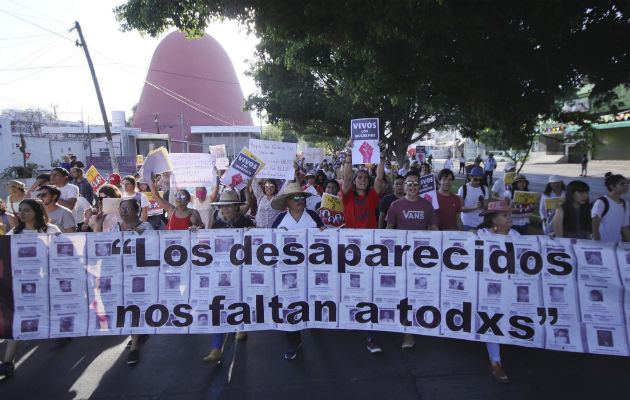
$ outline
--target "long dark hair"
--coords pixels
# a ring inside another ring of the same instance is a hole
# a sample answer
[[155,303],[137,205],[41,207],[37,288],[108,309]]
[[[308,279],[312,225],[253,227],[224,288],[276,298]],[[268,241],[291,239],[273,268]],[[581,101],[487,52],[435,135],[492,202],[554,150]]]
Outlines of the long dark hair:
[[607,172],[605,175],[605,185],[608,191],[610,192],[612,191],[611,186],[615,186],[616,185],[620,182],[626,180],[627,179],[623,176],[619,174],[612,174],[612,172]]
[[[551,184],[552,183],[548,183],[545,188],[544,191],[544,195],[549,195],[552,191],[553,190]],[[566,187],[563,181],[561,181],[561,190],[564,191],[566,190]]]
[[[42,201],[38,199],[26,199],[19,203],[20,205],[25,204],[32,208],[35,213],[35,219],[34,228],[38,231],[47,232],[47,225],[49,221],[49,218],[45,209],[44,205]],[[14,234],[18,234],[22,232],[25,228],[25,223],[20,219],[18,219],[18,224],[15,228],[13,232]]]
[[366,173],[368,177],[368,185],[366,186],[365,193],[366,197],[368,195],[373,186],[374,181],[372,177],[368,171],[366,170],[360,170],[355,173],[353,178],[352,181],[352,188],[355,196],[359,196],[359,195],[356,188],[356,178],[358,177],[359,173]]
[[[569,183],[566,188],[566,193],[565,200],[562,206],[564,214],[563,223],[563,228],[565,232],[577,232],[577,226],[576,221],[572,218],[573,214],[573,200],[575,192],[587,193],[590,192],[590,187],[583,181],[576,180]],[[580,226],[590,234],[592,230],[591,207],[588,201],[585,204],[581,205],[578,211]]]

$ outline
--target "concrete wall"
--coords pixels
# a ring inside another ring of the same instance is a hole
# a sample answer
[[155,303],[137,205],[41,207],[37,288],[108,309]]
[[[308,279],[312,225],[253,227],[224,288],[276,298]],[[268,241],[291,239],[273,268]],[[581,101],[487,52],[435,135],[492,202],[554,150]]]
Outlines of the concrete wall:
[[626,160],[630,159],[630,128],[626,127],[603,129],[597,132],[597,138],[600,143],[596,143],[593,153],[593,159],[602,160]]

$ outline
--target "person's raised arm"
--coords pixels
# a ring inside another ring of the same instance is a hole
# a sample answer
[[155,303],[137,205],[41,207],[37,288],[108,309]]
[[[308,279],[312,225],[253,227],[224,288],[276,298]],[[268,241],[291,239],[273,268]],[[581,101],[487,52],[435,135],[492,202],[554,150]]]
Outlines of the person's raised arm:
[[[170,214],[175,207],[175,206],[171,204],[160,196],[158,191],[155,185],[155,181],[151,178],[150,187],[151,193],[153,197],[161,208],[166,212]],[[144,209],[143,212],[144,214]]]
[[383,191],[385,182],[384,181],[384,168],[386,156],[385,153],[385,143],[381,141],[379,142],[380,152],[380,161],[378,165],[377,170],[376,178],[374,184],[374,189],[377,195],[381,195]]
[[[242,215],[245,215],[250,208],[253,200],[251,190],[252,192],[252,182],[250,181],[247,185],[244,190],[246,199],[245,204],[240,206],[239,210]],[[253,185],[258,185],[255,181]]]
[[558,207],[555,212],[554,215],[552,222],[554,232],[555,236],[560,238],[563,237],[564,232],[563,231],[563,227],[564,211],[563,207]]
[[346,144],[346,155],[344,165],[343,173],[344,180],[343,178],[342,192],[345,196],[352,188],[352,181],[353,177],[352,164],[352,153],[353,141],[349,140]]

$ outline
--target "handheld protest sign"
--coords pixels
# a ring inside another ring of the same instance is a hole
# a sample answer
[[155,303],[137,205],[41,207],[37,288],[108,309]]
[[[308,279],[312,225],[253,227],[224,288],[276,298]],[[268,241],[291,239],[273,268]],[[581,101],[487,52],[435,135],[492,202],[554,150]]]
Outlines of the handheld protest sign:
[[297,144],[254,139],[249,139],[249,149],[254,154],[264,163],[257,177],[262,178],[269,178],[290,180],[294,178],[294,169],[293,164],[296,156],[297,148]]
[[149,153],[144,161],[143,170],[142,175],[146,183],[151,182],[152,174],[163,173],[161,172],[171,171],[173,168],[167,150],[163,147],[154,150]]
[[92,187],[95,193],[102,185],[103,185],[107,183],[107,182],[100,174],[94,166],[92,164],[88,170],[85,175],[86,178]]
[[263,161],[253,154],[246,148],[243,148],[234,160],[231,166],[221,178],[221,184],[232,187],[237,190],[244,188],[247,184],[265,164]]
[[353,140],[352,157],[354,164],[378,164],[380,161],[380,149],[378,144],[379,140],[379,118],[364,118],[362,119],[355,119],[351,120],[351,139]]

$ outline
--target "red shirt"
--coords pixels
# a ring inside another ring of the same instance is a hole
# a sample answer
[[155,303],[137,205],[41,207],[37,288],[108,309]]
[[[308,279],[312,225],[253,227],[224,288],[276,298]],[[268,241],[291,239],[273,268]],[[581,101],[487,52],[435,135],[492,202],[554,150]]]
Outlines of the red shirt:
[[456,195],[452,194],[449,196],[444,196],[438,190],[437,195],[439,209],[436,210],[439,221],[438,225],[440,230],[457,230],[456,217],[457,213],[461,212],[461,205],[460,198]]
[[344,209],[344,215],[346,224],[345,228],[362,229],[377,229],[377,221],[375,212],[378,207],[380,201],[380,197],[372,187],[366,196],[355,196],[354,192],[351,188],[347,194],[343,194],[342,198]]

